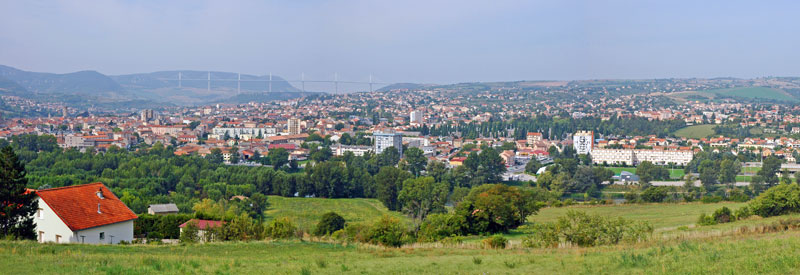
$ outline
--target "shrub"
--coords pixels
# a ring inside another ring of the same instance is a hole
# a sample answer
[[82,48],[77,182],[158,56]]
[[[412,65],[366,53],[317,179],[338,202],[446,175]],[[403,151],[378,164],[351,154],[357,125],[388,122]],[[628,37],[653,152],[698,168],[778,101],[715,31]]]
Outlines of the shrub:
[[752,210],[752,214],[758,215],[762,217],[767,217],[781,215],[789,213],[798,212],[800,209],[800,187],[795,183],[791,184],[781,184],[768,189],[752,201],[749,205],[750,210]]
[[321,218],[314,231],[314,235],[319,236],[330,234],[338,230],[343,229],[345,225],[345,221],[343,217],[334,212],[329,212],[324,214]]
[[736,220],[732,217],[732,213],[730,209],[726,207],[721,207],[723,208],[718,209],[713,213],[712,217],[716,223],[727,223]]
[[448,237],[462,235],[467,230],[465,217],[451,214],[430,214],[422,224],[417,234],[419,242],[432,242],[441,240]]
[[629,192],[624,193],[624,196],[623,196],[626,201],[626,203],[636,203],[640,202],[640,197],[638,193],[633,191]]
[[701,213],[701,214],[698,219],[697,224],[700,225],[712,225],[716,224],[716,220],[711,216],[706,215],[705,213]]
[[179,239],[181,243],[193,243],[199,241],[198,231],[198,226],[196,222],[193,221],[186,224],[186,225],[181,232],[180,237]]
[[701,202],[704,203],[717,203],[723,201],[723,199],[721,196],[713,195],[706,195],[701,198]]
[[368,238],[371,243],[387,246],[400,247],[403,243],[403,236],[405,232],[401,223],[398,219],[385,215],[373,224],[368,233]]
[[274,220],[269,223],[265,230],[265,236],[275,239],[284,239],[289,238],[293,236],[296,230],[296,226],[286,217],[282,217]]
[[745,202],[751,199],[750,198],[750,197],[743,192],[742,190],[737,188],[730,191],[728,195],[728,200],[736,202]]
[[667,197],[668,193],[669,187],[663,186],[654,186],[646,189],[641,195],[641,199],[646,202],[662,202]]
[[368,235],[370,228],[368,225],[357,223],[347,223],[345,228],[337,231],[331,234],[331,238],[342,241],[361,242],[369,242]]
[[745,219],[753,215],[749,207],[745,206],[740,208],[735,211],[735,216],[737,220]]
[[604,217],[597,215],[589,215],[584,212],[572,211],[568,211],[567,215],[559,218],[555,224],[546,224],[536,225],[535,233],[523,239],[523,245],[529,247],[552,247],[556,246],[561,242],[566,242],[585,247],[600,245],[616,244],[623,241],[628,242],[635,242],[647,239],[653,233],[653,228],[649,223],[643,222],[634,222],[620,218],[614,218]]
[[485,247],[493,249],[503,249],[507,246],[508,242],[508,240],[502,236],[498,235],[494,235],[482,241]]

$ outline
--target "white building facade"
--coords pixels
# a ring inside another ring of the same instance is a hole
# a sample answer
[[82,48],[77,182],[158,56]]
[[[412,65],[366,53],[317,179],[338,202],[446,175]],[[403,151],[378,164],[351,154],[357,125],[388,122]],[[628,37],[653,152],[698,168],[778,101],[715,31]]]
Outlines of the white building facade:
[[385,149],[392,146],[402,155],[403,151],[402,144],[402,140],[403,138],[401,134],[396,132],[392,133],[376,132],[373,133],[374,141],[375,153],[378,154],[382,153]]

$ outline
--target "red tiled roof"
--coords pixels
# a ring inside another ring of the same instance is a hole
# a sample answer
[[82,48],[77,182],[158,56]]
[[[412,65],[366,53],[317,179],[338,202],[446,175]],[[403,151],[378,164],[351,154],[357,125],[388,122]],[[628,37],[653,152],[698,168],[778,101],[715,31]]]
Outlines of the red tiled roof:
[[192,219],[188,221],[180,225],[179,224],[179,228],[184,228],[188,223],[192,222],[196,222],[199,230],[204,230],[208,228],[212,228],[220,226],[226,222],[222,221],[206,220],[198,219]]
[[[72,231],[80,230],[115,223],[136,219],[137,215],[133,212],[110,191],[104,184],[99,182],[87,184],[40,190],[35,192],[57,215]],[[98,191],[102,192],[103,200],[97,194]]]

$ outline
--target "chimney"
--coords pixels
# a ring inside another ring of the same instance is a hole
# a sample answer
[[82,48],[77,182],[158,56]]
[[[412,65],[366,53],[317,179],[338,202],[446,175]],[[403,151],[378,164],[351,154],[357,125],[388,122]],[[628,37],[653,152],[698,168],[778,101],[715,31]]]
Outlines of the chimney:
[[99,189],[96,193],[97,197],[101,199],[104,199],[104,195],[103,194],[102,189]]
[[102,214],[100,207],[100,203],[98,203],[97,208],[98,206],[97,211],[97,213],[100,214]]

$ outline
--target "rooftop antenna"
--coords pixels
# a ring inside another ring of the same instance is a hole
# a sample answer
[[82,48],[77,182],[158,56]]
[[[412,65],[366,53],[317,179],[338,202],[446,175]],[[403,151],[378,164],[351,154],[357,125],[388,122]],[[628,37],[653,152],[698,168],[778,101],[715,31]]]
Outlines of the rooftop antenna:
[[369,76],[369,91],[372,92],[373,90],[373,78],[371,73]]
[[270,71],[269,75],[269,79],[268,84],[269,82],[269,88],[268,90],[271,94],[272,90],[272,74]]
[[238,72],[237,88],[237,94],[240,94],[241,74],[239,73]]
[[335,92],[336,93],[338,94],[338,73],[335,72],[334,75]]
[[302,91],[305,92],[304,83],[304,73],[301,73],[301,83]]
[[210,91],[210,85],[211,81],[210,72],[209,70],[207,77],[207,90]]

